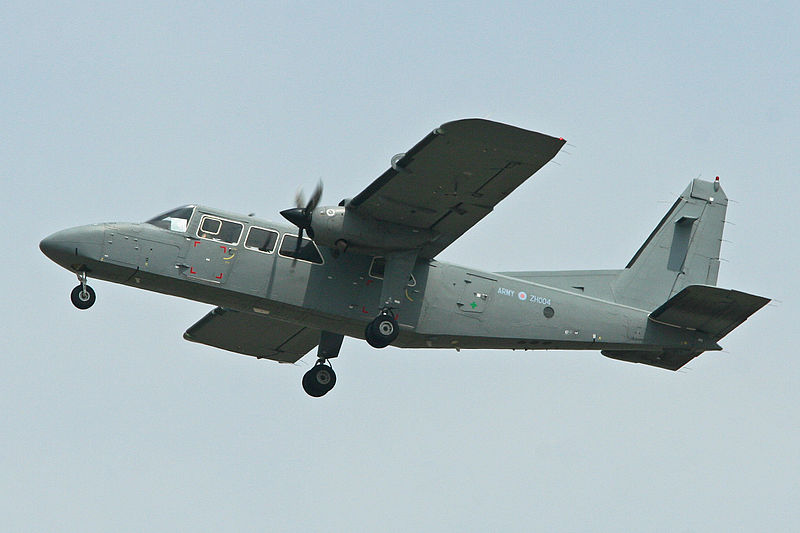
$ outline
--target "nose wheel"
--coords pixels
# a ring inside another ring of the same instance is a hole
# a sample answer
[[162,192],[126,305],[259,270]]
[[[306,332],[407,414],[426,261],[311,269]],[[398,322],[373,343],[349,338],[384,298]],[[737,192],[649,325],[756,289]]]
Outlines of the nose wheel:
[[304,376],[302,380],[302,385],[306,393],[313,397],[320,397],[324,395],[332,389],[336,382],[336,375],[331,366],[324,360],[320,359]]
[[90,308],[96,302],[96,296],[95,292],[91,287],[87,285],[86,276],[86,272],[82,271],[78,273],[79,285],[74,288],[71,293],[71,301],[76,308],[83,310]]
[[399,333],[399,328],[396,320],[388,310],[385,310],[366,326],[365,333],[365,339],[370,345],[376,348],[383,348],[387,346],[396,339]]

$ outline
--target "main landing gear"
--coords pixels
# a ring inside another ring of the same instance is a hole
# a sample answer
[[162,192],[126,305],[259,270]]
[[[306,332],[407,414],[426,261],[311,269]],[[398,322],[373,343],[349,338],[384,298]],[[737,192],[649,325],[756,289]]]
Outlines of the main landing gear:
[[343,340],[343,335],[325,331],[321,331],[320,340],[317,355],[318,359],[315,365],[309,371],[304,374],[302,381],[302,386],[306,393],[313,397],[321,397],[330,391],[334,386],[336,382],[336,375],[328,360],[338,356]]
[[313,397],[320,397],[324,395],[332,389],[336,382],[336,375],[329,363],[325,359],[321,359],[303,376],[302,385],[306,393]]
[[399,333],[399,327],[395,316],[395,312],[407,296],[405,289],[410,280],[419,250],[413,249],[387,253],[384,259],[383,278],[379,301],[381,310],[380,314],[365,327],[365,339],[372,347],[383,348],[395,341]]
[[[338,356],[343,340],[343,335],[322,330],[320,338],[316,364],[308,371],[304,375],[302,379],[302,385],[305,392],[312,397],[321,397],[328,393],[334,386],[336,382],[336,375],[328,360]],[[396,339],[399,333],[399,329],[397,321],[389,308],[385,308],[378,316],[367,325],[365,332],[365,336],[368,343],[375,348],[384,348]]]
[[95,291],[87,284],[86,271],[81,271],[77,274],[80,284],[73,289],[71,293],[71,301],[76,308],[83,310],[90,308],[96,302],[96,296]]
[[397,338],[399,331],[398,323],[388,309],[384,309],[377,317],[366,326],[365,331],[365,339],[370,345],[376,348],[383,348],[387,346]]

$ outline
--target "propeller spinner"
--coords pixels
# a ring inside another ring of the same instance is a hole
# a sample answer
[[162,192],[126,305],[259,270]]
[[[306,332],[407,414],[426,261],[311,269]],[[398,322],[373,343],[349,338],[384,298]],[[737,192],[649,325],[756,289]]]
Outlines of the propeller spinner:
[[322,194],[323,186],[321,180],[317,185],[307,203],[305,201],[302,189],[299,189],[295,198],[295,203],[296,207],[281,211],[280,214],[290,222],[299,228],[295,253],[295,256],[300,249],[304,230],[310,239],[314,240],[314,231],[311,225],[313,212],[318,204]]

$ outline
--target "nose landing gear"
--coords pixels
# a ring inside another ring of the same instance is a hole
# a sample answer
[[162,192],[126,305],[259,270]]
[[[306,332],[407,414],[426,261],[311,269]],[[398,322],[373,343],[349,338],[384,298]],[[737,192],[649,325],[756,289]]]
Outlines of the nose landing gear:
[[76,308],[83,310],[90,308],[96,302],[96,296],[95,291],[87,284],[86,271],[81,271],[77,274],[80,284],[73,289],[71,293],[71,301]]

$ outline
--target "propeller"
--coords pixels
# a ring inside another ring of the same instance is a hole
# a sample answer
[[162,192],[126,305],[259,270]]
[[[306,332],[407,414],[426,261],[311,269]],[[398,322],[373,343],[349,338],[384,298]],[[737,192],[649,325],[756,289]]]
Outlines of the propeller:
[[304,230],[310,239],[314,240],[314,232],[311,226],[313,212],[318,204],[322,194],[323,188],[323,182],[319,181],[307,203],[305,201],[302,188],[298,190],[295,196],[295,203],[296,207],[281,211],[280,214],[290,222],[298,227],[298,232],[295,253],[295,259],[301,247]]

